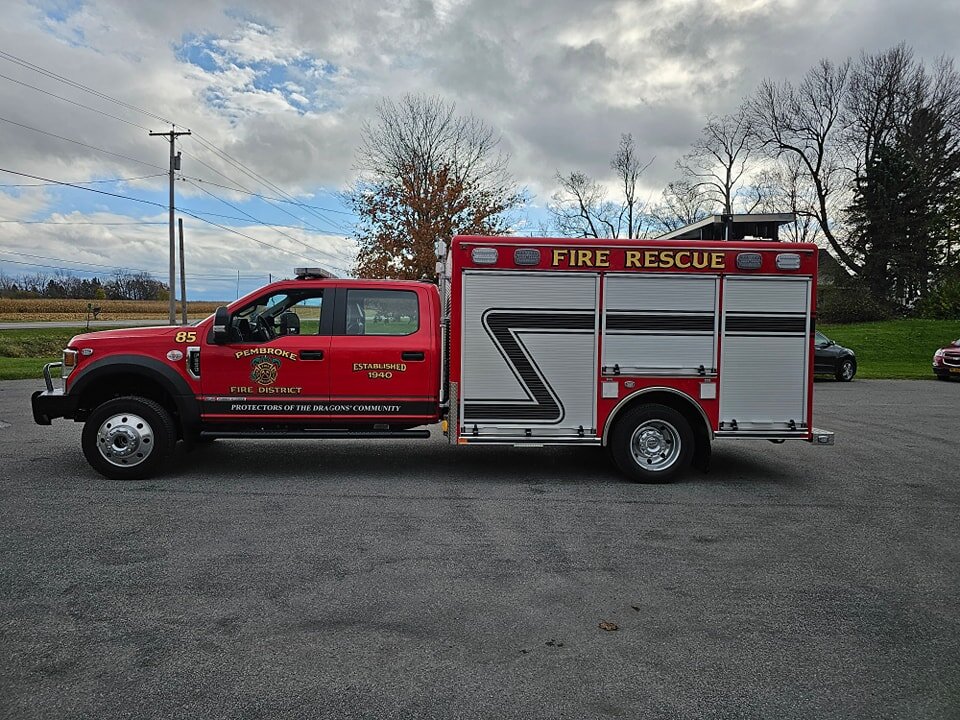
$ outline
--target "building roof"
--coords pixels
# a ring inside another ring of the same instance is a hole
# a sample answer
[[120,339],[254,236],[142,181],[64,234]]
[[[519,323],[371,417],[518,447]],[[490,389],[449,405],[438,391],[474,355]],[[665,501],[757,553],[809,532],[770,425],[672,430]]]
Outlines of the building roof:
[[[795,213],[746,213],[727,215],[716,214],[662,235],[657,239],[691,239],[710,240],[743,239],[753,237],[777,240],[779,226],[794,221],[796,217]],[[727,230],[727,218],[731,228],[728,237]]]

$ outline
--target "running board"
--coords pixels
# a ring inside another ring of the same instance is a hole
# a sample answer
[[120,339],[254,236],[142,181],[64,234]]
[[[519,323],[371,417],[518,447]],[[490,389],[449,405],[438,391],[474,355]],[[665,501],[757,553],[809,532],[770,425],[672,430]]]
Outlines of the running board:
[[320,429],[316,430],[279,431],[257,430],[240,431],[236,430],[214,431],[201,431],[200,438],[241,439],[390,439],[428,439],[431,435],[430,430],[399,430],[395,431],[383,430],[357,430]]

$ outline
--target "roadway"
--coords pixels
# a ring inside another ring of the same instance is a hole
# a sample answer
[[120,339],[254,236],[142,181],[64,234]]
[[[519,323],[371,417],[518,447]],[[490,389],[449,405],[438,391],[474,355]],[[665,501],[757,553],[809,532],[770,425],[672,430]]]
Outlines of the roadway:
[[718,441],[711,470],[663,487],[624,483],[597,449],[449,448],[439,436],[430,441],[220,441],[191,453],[181,451],[164,478],[126,483],[107,481],[90,471],[79,450],[80,426],[59,420],[50,428],[32,425],[27,399],[39,381],[0,382],[0,718],[68,718],[957,718],[960,714],[960,496],[958,457],[960,383],[893,381],[817,382],[818,425],[838,432],[836,447]]

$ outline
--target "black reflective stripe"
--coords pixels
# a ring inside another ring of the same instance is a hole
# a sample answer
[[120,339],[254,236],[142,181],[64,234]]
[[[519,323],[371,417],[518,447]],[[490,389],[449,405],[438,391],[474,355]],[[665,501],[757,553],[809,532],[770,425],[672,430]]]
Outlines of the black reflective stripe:
[[725,332],[766,333],[804,333],[807,327],[806,316],[727,316],[725,324]]
[[637,314],[608,314],[606,320],[606,329],[611,330],[644,330],[670,332],[676,332],[689,331],[693,332],[704,331],[714,331],[715,319],[713,313],[696,315],[688,314],[681,315],[667,314]]
[[465,398],[463,422],[492,421],[516,421],[533,420],[542,422],[559,423],[565,415],[565,410],[537,366],[525,351],[515,332],[521,330],[541,332],[562,331],[594,331],[596,319],[594,312],[551,312],[545,311],[523,312],[493,309],[486,312],[482,318],[485,329],[529,396],[528,400],[508,400],[472,401]]
[[436,414],[437,404],[432,402],[407,401],[387,399],[375,399],[359,401],[333,401],[298,398],[294,395],[282,398],[255,398],[226,401],[203,401],[202,412],[208,415],[295,415],[365,416],[382,417],[394,415],[399,416],[430,416]]

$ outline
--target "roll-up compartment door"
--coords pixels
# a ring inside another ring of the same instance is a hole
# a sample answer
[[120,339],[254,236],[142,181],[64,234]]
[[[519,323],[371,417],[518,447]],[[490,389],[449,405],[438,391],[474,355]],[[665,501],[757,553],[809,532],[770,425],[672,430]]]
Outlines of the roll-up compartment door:
[[805,428],[807,415],[809,354],[811,350],[809,313],[811,285],[809,278],[787,278],[729,277],[724,279],[722,348],[720,392],[720,430],[784,430]]
[[712,276],[647,275],[611,275],[606,276],[604,289],[603,368],[608,374],[615,368],[622,374],[688,374],[713,373],[716,367],[717,299],[718,277]]
[[467,272],[463,274],[461,424],[466,434],[495,435],[542,436],[578,436],[582,427],[584,434],[595,433],[595,408],[598,323],[598,275],[582,273]]

